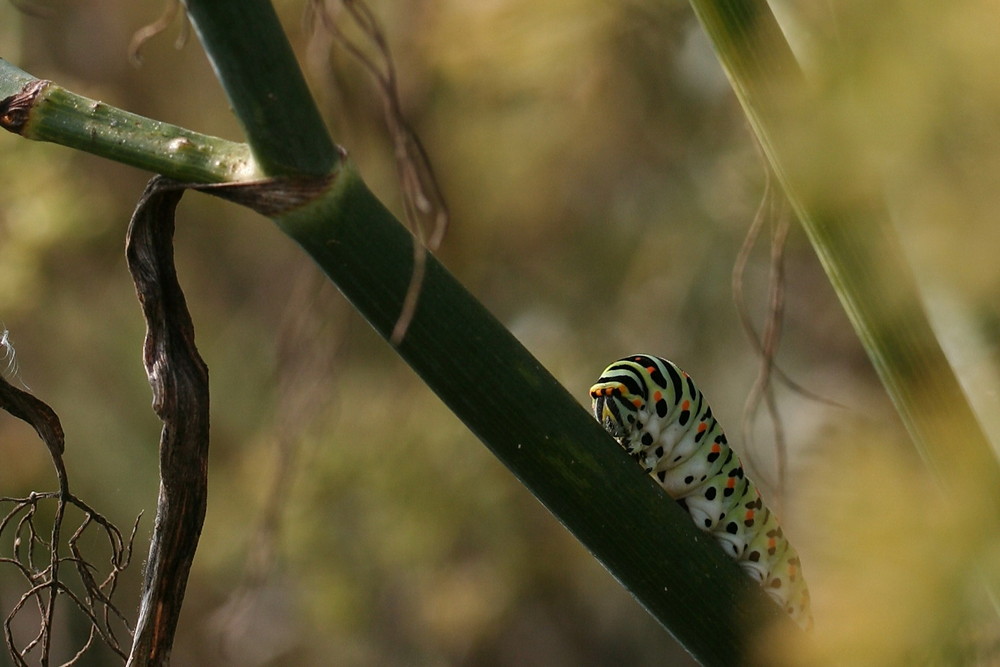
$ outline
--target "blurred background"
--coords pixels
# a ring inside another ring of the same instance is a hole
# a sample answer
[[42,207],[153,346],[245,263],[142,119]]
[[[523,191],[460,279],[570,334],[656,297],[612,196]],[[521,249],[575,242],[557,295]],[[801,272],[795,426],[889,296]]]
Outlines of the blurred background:
[[[957,636],[997,647],[996,619],[970,575],[962,539],[976,519],[943,503],[914,453],[806,238],[794,223],[786,250],[786,315],[778,363],[793,379],[841,408],[778,387],[777,396],[790,459],[780,498],[772,424],[759,413],[749,442],[739,436],[743,407],[760,363],[739,324],[731,286],[732,266],[764,192],[765,171],[737,102],[687,3],[640,0],[442,0],[399,3],[371,0],[396,56],[404,112],[426,146],[452,213],[452,227],[438,256],[585,405],[588,388],[608,363],[632,352],[670,357],[697,380],[802,555],[819,626],[810,660],[883,663],[924,642],[937,647]],[[263,217],[193,193],[178,210],[177,266],[212,380],[212,444],[209,510],[180,625],[174,660],[177,665],[689,665],[690,658],[467,430],[368,327],[302,253]],[[997,8],[984,1],[913,3],[816,0],[775,6],[793,45],[845,132],[886,180],[887,196],[942,340],[991,434],[998,430],[999,228],[992,219],[1000,194]],[[158,427],[140,357],[144,327],[123,256],[125,226],[150,174],[4,133],[0,138],[0,323],[16,350],[20,379],[59,413],[67,435],[67,462],[73,492],[124,527],[142,513],[131,571],[116,596],[124,611],[133,615],[156,500]],[[136,113],[237,141],[242,135],[196,39],[177,49],[180,21],[144,46],[141,68],[126,57],[133,33],[159,16],[158,3],[65,0],[47,17],[32,17],[0,2],[0,56],[32,74]],[[401,202],[379,97],[365,72],[343,52],[305,29],[303,0],[275,3],[337,141],[348,149],[374,191],[399,213]],[[30,427],[5,416],[0,419],[0,497],[56,488],[50,464]],[[770,261],[765,235],[747,264],[745,303],[759,324],[765,318]],[[25,586],[0,566],[0,600],[6,615]],[[66,660],[86,627],[66,614],[58,637]],[[110,654],[95,651],[85,664],[112,664]]]

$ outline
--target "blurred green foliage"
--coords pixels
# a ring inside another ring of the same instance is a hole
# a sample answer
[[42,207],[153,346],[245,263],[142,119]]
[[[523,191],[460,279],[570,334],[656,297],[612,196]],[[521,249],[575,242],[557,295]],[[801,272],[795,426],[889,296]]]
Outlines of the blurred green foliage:
[[[213,442],[209,512],[175,648],[176,664],[462,664],[477,665],[682,664],[683,653],[360,320],[297,248],[261,218],[205,196],[189,195],[178,213],[177,264],[212,380]],[[397,62],[406,114],[426,145],[452,210],[454,224],[439,255],[445,263],[582,402],[590,384],[610,360],[638,350],[670,357],[696,377],[734,440],[757,363],[732,307],[729,271],[763,190],[764,174],[738,106],[688,6],[679,2],[573,0],[373,3],[386,25]],[[994,124],[1000,91],[988,71],[996,45],[981,34],[986,3],[968,0],[925,12],[899,1],[879,10],[868,3],[807,3],[781,15],[810,72],[830,93],[830,115],[846,125],[845,136],[873,147],[874,170],[892,173],[890,204],[906,222],[904,240],[929,293],[946,348],[961,361],[973,399],[985,414],[997,413],[997,289]],[[2,135],[0,144],[0,315],[17,349],[22,378],[64,420],[71,483],[75,492],[125,526],[145,510],[140,539],[147,537],[155,504],[158,431],[140,358],[142,324],[122,253],[125,226],[148,175],[63,149]],[[845,622],[842,576],[858,566],[850,551],[880,553],[856,517],[898,526],[907,513],[870,488],[895,471],[904,481],[894,497],[917,503],[927,482],[898,461],[912,456],[892,410],[804,237],[795,233],[787,250],[787,319],[779,363],[809,388],[848,407],[838,409],[780,392],[791,461],[781,515],[806,564],[820,626]],[[177,25],[145,46],[140,70],[125,57],[132,32],[153,20],[159,8],[116,0],[64,2],[50,19],[30,18],[0,3],[0,55],[35,75],[134,112],[239,141],[239,131],[197,42],[173,49]],[[277,5],[338,142],[348,148],[374,191],[398,210],[392,153],[381,122],[381,104],[360,67],[301,28],[302,2],[284,1]],[[0,495],[54,486],[46,457],[29,428],[0,418]],[[765,491],[774,484],[770,428],[760,419],[748,460]],[[763,247],[751,260],[746,288],[752,312],[763,317],[768,261]],[[837,455],[868,440],[890,461]],[[0,569],[0,602],[6,610],[19,589]],[[139,557],[130,586],[118,592],[125,610],[137,599]],[[874,626],[914,601],[884,600]],[[867,489],[840,482],[855,466]],[[908,551],[905,530],[891,548]],[[846,518],[827,510],[852,508]]]

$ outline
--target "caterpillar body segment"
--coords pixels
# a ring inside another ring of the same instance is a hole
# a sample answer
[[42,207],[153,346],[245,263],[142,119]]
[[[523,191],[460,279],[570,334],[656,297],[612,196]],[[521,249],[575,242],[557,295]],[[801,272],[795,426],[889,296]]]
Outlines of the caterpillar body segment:
[[634,355],[619,360],[608,367],[590,391],[594,414],[604,427],[660,484],[691,516],[696,525],[716,538],[722,548],[801,626],[808,629],[812,624],[807,586],[802,576],[798,554],[785,537],[775,515],[764,504],[755,484],[749,479],[703,395],[687,374],[665,359],[648,355]]

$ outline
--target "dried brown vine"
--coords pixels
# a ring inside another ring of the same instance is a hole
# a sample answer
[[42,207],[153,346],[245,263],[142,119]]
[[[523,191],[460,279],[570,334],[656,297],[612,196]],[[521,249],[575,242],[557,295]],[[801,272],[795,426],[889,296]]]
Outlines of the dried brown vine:
[[[382,101],[386,125],[393,141],[395,161],[404,204],[404,217],[417,242],[413,244],[414,264],[410,282],[400,313],[389,339],[392,344],[400,345],[415,312],[426,267],[426,252],[438,250],[448,228],[450,217],[446,203],[424,146],[406,119],[399,96],[396,69],[384,31],[372,11],[363,0],[311,0],[307,7],[307,21],[314,35],[321,33],[331,38],[367,70],[375,81]],[[361,40],[353,39],[348,33],[355,31],[361,34]]]
[[183,193],[183,187],[159,176],[151,180],[138,204],[129,227],[126,244],[126,258],[147,325],[142,357],[153,394],[153,408],[163,423],[160,442],[160,486],[154,530],[145,572],[140,610],[128,665],[167,665],[188,579],[204,519],[207,503],[209,419],[208,369],[195,348],[193,324],[173,264],[174,211]]

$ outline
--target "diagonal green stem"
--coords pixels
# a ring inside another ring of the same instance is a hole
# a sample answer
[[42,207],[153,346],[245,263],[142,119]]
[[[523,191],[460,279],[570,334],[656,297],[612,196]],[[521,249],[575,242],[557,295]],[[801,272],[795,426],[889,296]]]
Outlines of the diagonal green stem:
[[[673,635],[704,664],[738,664],[753,654],[753,640],[768,623],[778,623],[788,633],[800,632],[793,624],[679,507],[611,440],[596,421],[432,255],[428,256],[424,290],[410,327],[397,352],[469,428]],[[352,169],[343,170],[326,196],[303,208],[275,217],[276,223],[306,251],[383,337],[389,337],[407,289],[412,265],[412,236],[376,199]]]
[[[458,416],[676,638],[705,664],[730,664],[751,660],[754,639],[766,624],[777,623],[789,633],[800,632],[764,594],[641,470],[517,340],[430,255],[419,305],[398,353]],[[382,336],[389,336],[402,306],[413,268],[412,235],[389,213],[347,163],[339,163],[332,189],[312,204],[275,218],[278,225],[299,243]],[[241,108],[241,88],[251,74],[259,91],[279,84],[266,79],[287,74],[275,69],[253,70],[247,48],[261,48],[229,30],[213,29],[241,0],[187,0],[192,17],[258,157],[263,149],[253,127],[254,101]],[[282,139],[308,142],[310,126],[296,123]],[[312,107],[311,99],[288,99],[283,103]],[[308,171],[304,157],[289,170]]]
[[254,153],[265,173],[275,176],[294,175],[324,175],[332,170],[341,157],[329,135],[273,8],[269,0],[184,0],[188,13],[212,64],[228,95],[234,111],[242,124]]
[[[721,665],[749,662],[765,626],[774,622],[787,634],[800,631],[730,559],[662,491],[579,404],[437,260],[429,256],[423,292],[413,320],[398,353],[468,426],[605,566],[700,662]],[[413,237],[371,193],[351,166],[334,155],[328,163],[333,185],[310,204],[274,216],[278,225],[305,249],[380,334],[388,337],[403,305],[413,266]],[[267,41],[280,31],[271,11],[272,28],[252,30],[258,41],[248,40],[224,18],[244,2],[189,0],[188,7],[265,173],[272,175],[312,173],[326,160],[327,132],[307,119],[278,123],[260,108],[269,106],[253,96],[282,88],[275,78],[297,76],[294,59],[274,68],[252,69],[258,58],[246,50],[289,55]],[[163,149],[160,144],[142,146],[143,137],[125,137],[125,143],[140,142],[134,150],[102,155],[148,168],[135,154]],[[303,87],[296,87],[269,110],[315,108]],[[93,123],[101,123],[78,104],[58,108]],[[4,80],[0,69],[0,91],[6,95],[25,84]],[[280,151],[280,142],[296,147],[315,143],[319,151]],[[76,147],[79,134],[44,135]],[[162,173],[181,179],[176,163],[164,159]],[[222,170],[202,172],[201,182],[222,180]],[[254,77],[253,93],[234,90]],[[111,125],[121,112],[115,110],[104,122]],[[260,0],[247,0],[246,7],[257,8]]]

